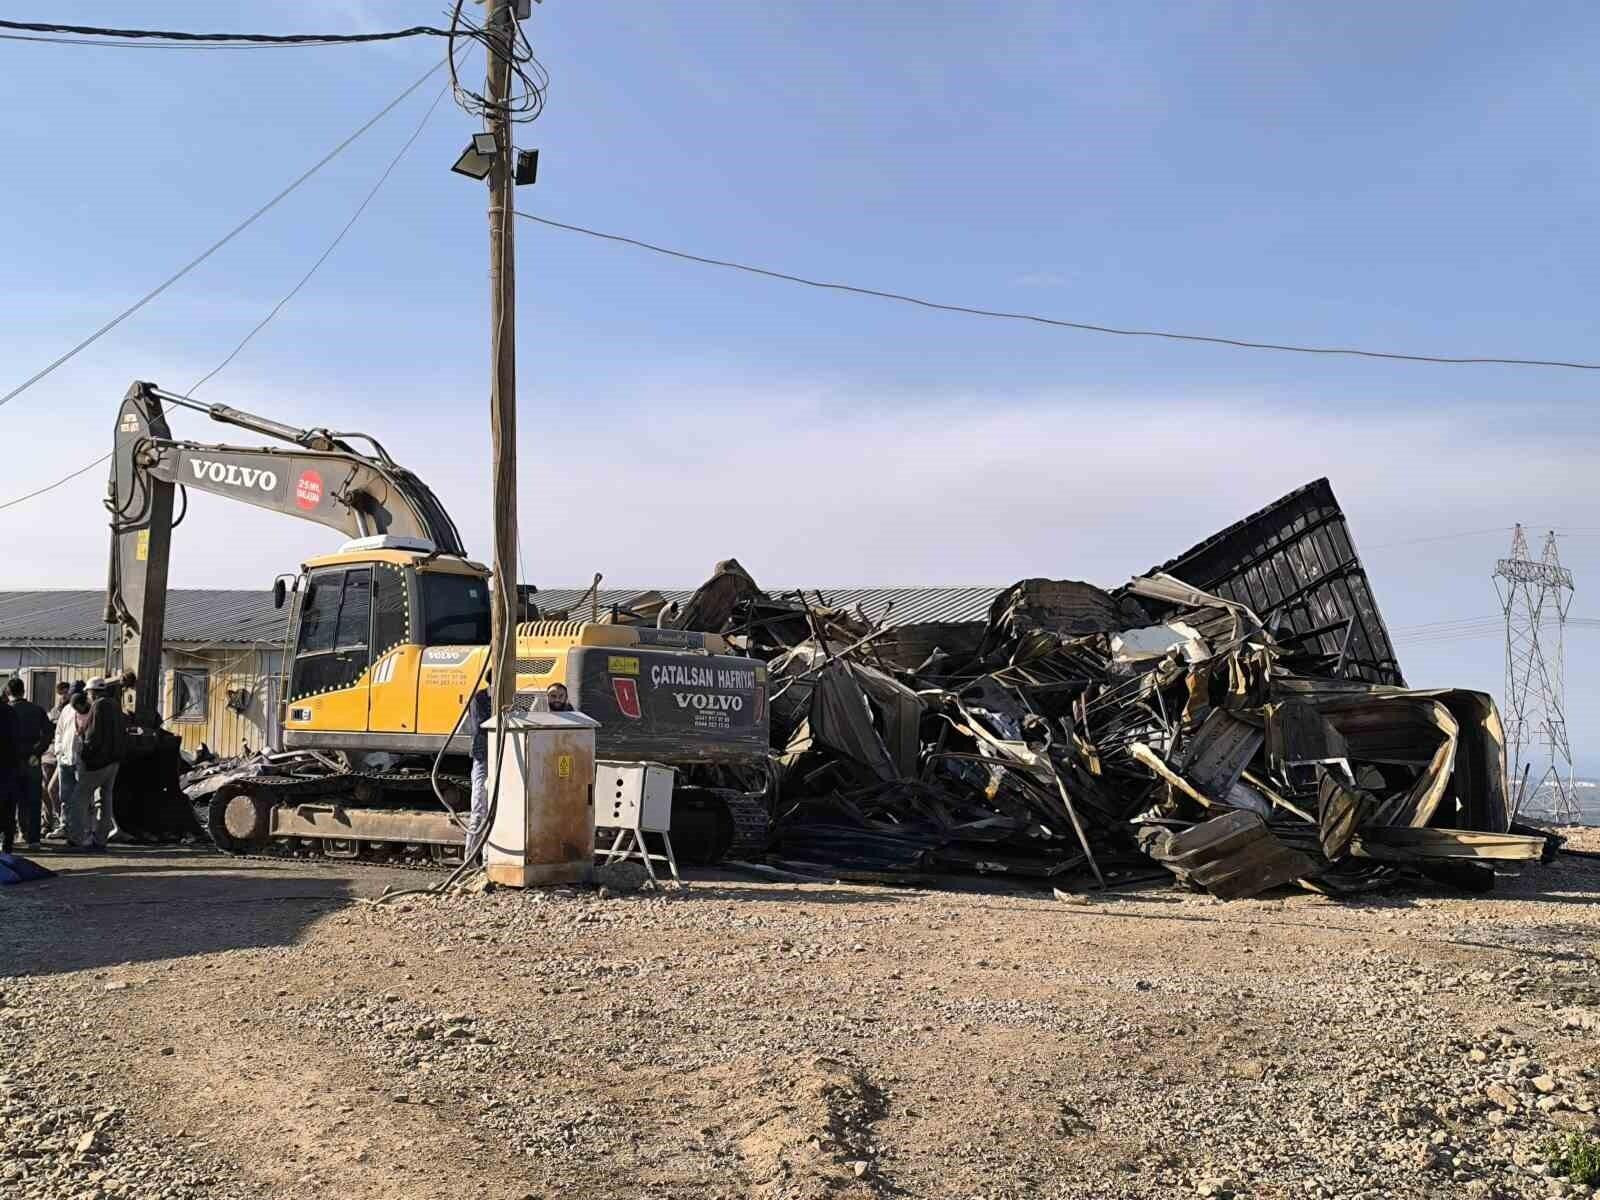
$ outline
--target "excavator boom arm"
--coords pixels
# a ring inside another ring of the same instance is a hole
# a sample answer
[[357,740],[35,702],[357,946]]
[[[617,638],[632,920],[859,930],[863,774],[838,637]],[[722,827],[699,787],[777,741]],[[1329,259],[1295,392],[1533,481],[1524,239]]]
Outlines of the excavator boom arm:
[[[416,539],[445,554],[465,555],[456,525],[425,483],[378,451],[381,458],[359,453],[339,436],[323,430],[302,430],[220,405],[204,406],[136,381],[119,409],[108,495],[112,532],[106,620],[123,626],[123,662],[138,671],[135,710],[145,722],[153,719],[159,704],[160,669],[175,488],[180,485],[341,530],[347,537],[390,535]],[[245,448],[172,439],[162,400],[200,409],[220,421],[283,439],[295,448]]]
[[[156,480],[222,496],[285,515],[330,526],[352,537],[385,534],[415,538],[439,545],[437,523],[413,504],[413,498],[397,483],[395,467],[382,471],[349,453],[240,447],[150,438],[137,450],[135,466]],[[441,551],[452,545],[448,538]]]

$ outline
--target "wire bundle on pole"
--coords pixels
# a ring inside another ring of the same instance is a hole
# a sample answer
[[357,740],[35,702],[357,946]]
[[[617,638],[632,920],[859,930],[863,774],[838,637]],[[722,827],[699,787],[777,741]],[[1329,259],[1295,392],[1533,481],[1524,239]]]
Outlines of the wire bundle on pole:
[[[456,102],[465,112],[488,120],[493,114],[509,122],[527,122],[536,119],[542,112],[549,81],[548,73],[533,54],[531,46],[515,17],[507,21],[505,30],[490,29],[463,14],[464,0],[456,0],[449,28],[451,80]],[[489,53],[504,60],[508,65],[510,83],[505,101],[500,103],[463,85],[456,70],[454,58],[455,40],[460,35],[484,46]]]

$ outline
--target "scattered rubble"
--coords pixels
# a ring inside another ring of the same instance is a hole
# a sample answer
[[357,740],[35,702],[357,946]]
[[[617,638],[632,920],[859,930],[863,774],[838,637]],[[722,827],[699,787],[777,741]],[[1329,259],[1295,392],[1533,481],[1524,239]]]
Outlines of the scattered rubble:
[[861,878],[929,879],[949,871],[1029,877],[1069,890],[1136,882],[1162,870],[1222,898],[1249,897],[1290,881],[1336,897],[1378,888],[1410,873],[1478,892],[1493,888],[1495,863],[1549,860],[1560,839],[1514,823],[1515,802],[1507,795],[1502,728],[1491,697],[1471,690],[1408,690],[1342,513],[1326,480],[1319,479],[1113,593],[1072,580],[1024,579],[996,596],[986,622],[890,626],[805,593],[770,596],[732,559],[675,615],[642,596],[612,616],[718,633],[768,663],[777,796],[771,861],[777,868]]

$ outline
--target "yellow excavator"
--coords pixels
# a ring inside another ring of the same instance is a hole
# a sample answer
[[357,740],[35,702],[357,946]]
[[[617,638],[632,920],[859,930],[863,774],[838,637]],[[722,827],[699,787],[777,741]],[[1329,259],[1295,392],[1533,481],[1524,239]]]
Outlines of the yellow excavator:
[[[136,724],[157,729],[169,561],[176,500],[190,491],[209,493],[335,528],[348,539],[337,552],[310,560],[290,579],[280,575],[273,586],[277,605],[288,608],[281,707],[282,753],[211,771],[189,794],[204,801],[209,834],[220,848],[240,854],[279,844],[304,852],[349,857],[423,853],[444,861],[461,847],[471,735],[463,716],[469,693],[480,679],[490,637],[489,571],[468,557],[454,522],[425,482],[398,464],[371,435],[295,427],[219,404],[209,405],[136,381],[119,408],[107,504],[113,519],[106,620],[122,627],[122,665],[138,675],[133,705]],[[551,683],[565,683],[575,707],[599,721],[597,756],[606,761],[659,761],[678,767],[683,786],[673,814],[702,861],[760,836],[766,812],[759,780],[769,752],[765,664],[734,654],[720,636],[687,630],[534,619],[517,624],[518,704],[535,708]],[[213,420],[285,442],[287,446],[242,447],[174,439],[166,421],[167,406],[203,411]]]

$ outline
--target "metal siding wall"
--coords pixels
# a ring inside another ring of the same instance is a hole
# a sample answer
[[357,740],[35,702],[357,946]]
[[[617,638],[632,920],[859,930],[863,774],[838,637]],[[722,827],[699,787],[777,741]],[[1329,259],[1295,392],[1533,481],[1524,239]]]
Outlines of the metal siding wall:
[[104,652],[101,647],[86,647],[16,646],[0,646],[0,684],[17,674],[26,678],[27,672],[39,669],[57,671],[58,680],[69,682],[88,679],[103,672]]
[[[275,680],[283,654],[278,648],[235,647],[191,653],[169,647],[164,654],[160,708],[165,716],[172,700],[172,672],[176,667],[206,669],[210,677],[207,717],[202,721],[167,720],[166,727],[180,739],[185,750],[193,755],[204,741],[217,755],[225,757],[241,753],[246,742],[253,751],[271,746],[276,733]],[[36,669],[57,671],[58,679],[68,681],[85,680],[104,672],[104,648],[0,645],[0,682]],[[252,696],[244,714],[234,712],[227,706],[227,691],[244,687]]]
[[[252,751],[268,746],[270,686],[271,672],[267,670],[259,649],[224,650],[190,653],[169,648],[164,655],[162,694],[164,714],[172,696],[172,671],[178,668],[207,670],[209,675],[208,708],[204,721],[167,720],[166,728],[180,738],[186,752],[195,753],[203,742],[221,758],[239,754],[247,743]],[[234,712],[227,704],[227,691],[244,688],[251,697],[245,713]]]

